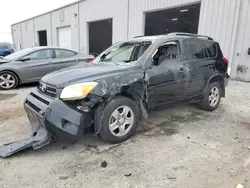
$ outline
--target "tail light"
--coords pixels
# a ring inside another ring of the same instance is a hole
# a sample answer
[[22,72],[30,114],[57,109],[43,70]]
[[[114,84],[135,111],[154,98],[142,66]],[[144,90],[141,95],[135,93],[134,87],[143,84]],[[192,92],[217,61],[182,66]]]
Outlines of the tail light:
[[92,61],[96,58],[93,57],[91,57],[86,60],[91,61]]
[[223,57],[222,56],[222,60],[227,64],[229,64],[229,62],[227,58]]

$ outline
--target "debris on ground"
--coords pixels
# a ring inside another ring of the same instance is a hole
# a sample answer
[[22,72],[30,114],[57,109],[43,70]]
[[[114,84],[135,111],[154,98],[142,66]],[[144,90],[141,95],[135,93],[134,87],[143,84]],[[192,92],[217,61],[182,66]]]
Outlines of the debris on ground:
[[247,147],[250,151],[250,146],[248,147]]
[[176,180],[176,178],[174,177],[168,177],[169,180]]
[[244,186],[240,184],[239,184],[235,187],[238,188],[244,188]]
[[128,174],[124,174],[125,177],[129,177],[133,174],[130,173]]
[[103,168],[106,168],[108,164],[106,161],[103,161],[101,164],[102,169]]
[[70,176],[66,175],[61,175],[60,174],[59,179],[66,179]]

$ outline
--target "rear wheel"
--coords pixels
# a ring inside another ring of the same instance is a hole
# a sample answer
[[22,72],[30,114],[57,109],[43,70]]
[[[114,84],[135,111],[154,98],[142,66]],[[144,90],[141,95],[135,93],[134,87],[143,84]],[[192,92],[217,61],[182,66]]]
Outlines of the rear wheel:
[[134,101],[128,98],[122,96],[118,96],[113,99],[105,106],[104,110],[99,118],[103,117],[100,134],[99,135],[102,139],[106,141],[114,144],[119,143],[125,141],[131,137],[136,131],[137,126],[139,121],[139,111],[137,106]]
[[203,97],[200,102],[200,107],[205,110],[209,111],[213,111],[217,109],[220,103],[222,92],[221,85],[217,82],[213,82],[211,83],[210,83]]
[[18,84],[18,78],[14,73],[7,71],[2,71],[4,72],[0,72],[0,89],[4,90],[8,90],[16,88]]

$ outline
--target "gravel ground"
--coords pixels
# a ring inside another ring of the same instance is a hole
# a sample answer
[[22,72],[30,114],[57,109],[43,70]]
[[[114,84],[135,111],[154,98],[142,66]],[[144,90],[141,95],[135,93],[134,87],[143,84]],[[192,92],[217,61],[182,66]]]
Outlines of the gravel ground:
[[[211,113],[202,111],[193,105],[185,105],[152,112],[148,120],[141,122],[136,135],[127,142],[117,145],[107,145],[93,136],[86,136],[74,145],[64,145],[60,143],[55,143],[36,151],[28,150],[6,159],[0,159],[0,188],[39,187],[67,187],[74,188],[78,187],[91,188],[95,187],[130,188],[158,187],[171,188],[234,188],[240,183],[246,188],[250,187],[250,142],[250,84],[231,81],[227,89],[227,96],[216,111]],[[29,136],[30,132],[29,125],[23,109],[22,103],[26,95],[34,88],[28,87],[13,91],[0,91],[0,144]]]

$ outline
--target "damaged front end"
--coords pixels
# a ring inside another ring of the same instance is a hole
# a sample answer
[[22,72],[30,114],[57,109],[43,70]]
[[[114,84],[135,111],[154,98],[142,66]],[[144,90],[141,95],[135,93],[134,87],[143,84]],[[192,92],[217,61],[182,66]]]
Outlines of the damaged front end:
[[0,157],[4,158],[12,155],[22,150],[29,148],[38,149],[49,144],[52,138],[65,142],[72,143],[78,141],[91,124],[93,124],[93,113],[89,112],[81,112],[77,109],[73,110],[71,105],[66,103],[55,97],[50,97],[41,93],[38,88],[38,91],[34,91],[29,94],[24,103],[24,107],[26,111],[33,133],[31,137],[18,141],[6,144],[0,147]]

